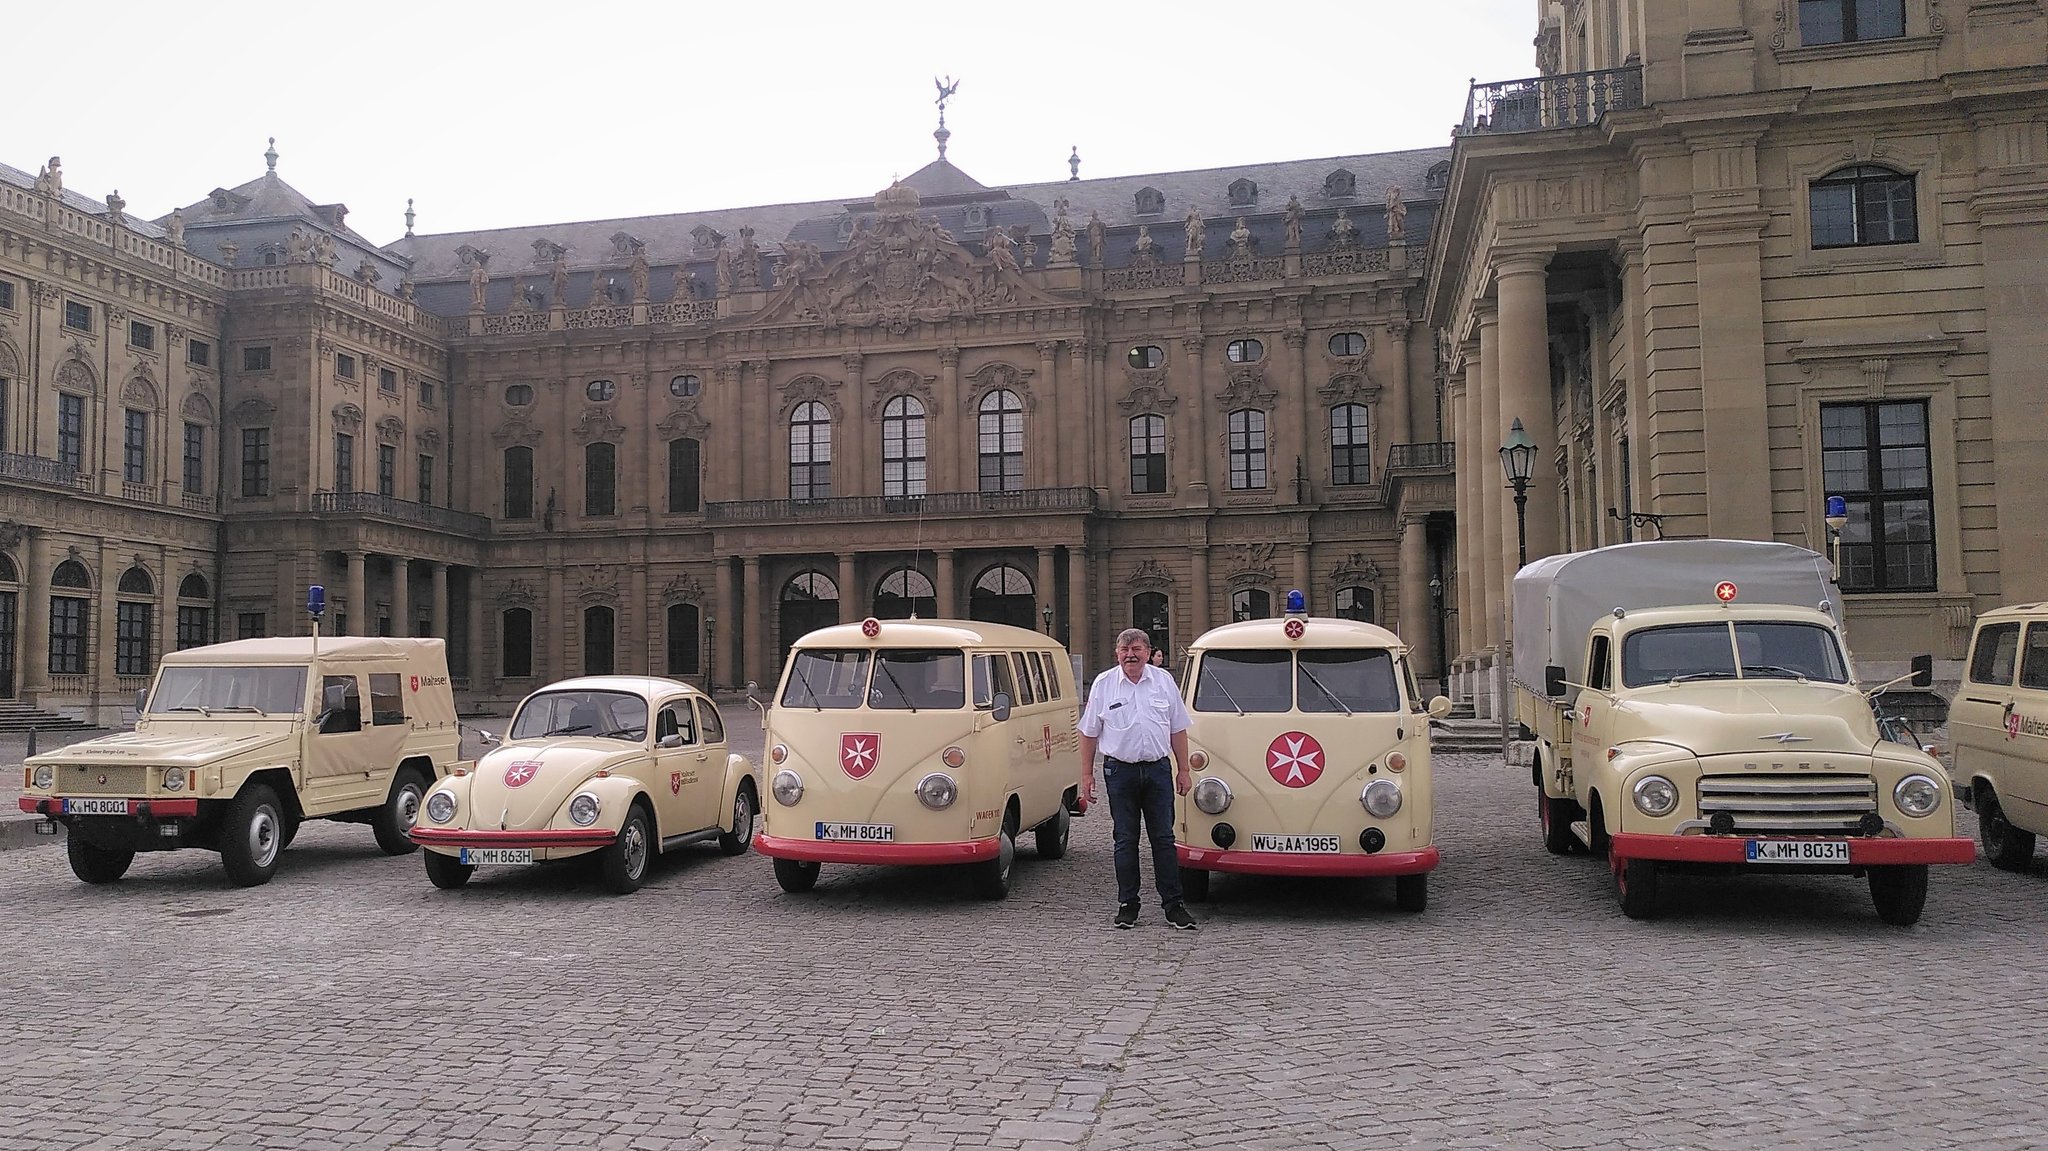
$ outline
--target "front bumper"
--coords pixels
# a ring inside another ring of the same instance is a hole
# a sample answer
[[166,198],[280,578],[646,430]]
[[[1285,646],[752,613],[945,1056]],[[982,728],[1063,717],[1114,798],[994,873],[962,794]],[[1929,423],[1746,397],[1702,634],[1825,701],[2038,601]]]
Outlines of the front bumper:
[[412,841],[420,846],[448,850],[464,848],[525,848],[592,849],[608,846],[616,840],[618,831],[606,828],[514,830],[435,828],[416,825],[409,834]]
[[891,865],[945,865],[978,862],[996,857],[1000,849],[999,837],[963,841],[930,843],[860,843],[777,837],[758,832],[753,842],[754,850],[770,857],[815,862]]
[[66,822],[90,818],[168,818],[197,816],[199,808],[198,798],[163,799],[159,798],[73,797],[69,798],[102,802],[112,798],[127,804],[125,812],[67,813],[64,809],[65,796],[22,796],[17,800],[20,811]]
[[1182,867],[1232,873],[1289,876],[1388,876],[1426,873],[1436,868],[1440,859],[1439,849],[1433,845],[1417,851],[1368,854],[1302,854],[1204,849],[1176,843],[1177,860]]
[[1676,862],[1745,865],[1766,871],[1784,871],[1787,865],[1771,863],[1749,865],[1746,846],[1750,839],[1810,839],[1834,841],[1847,840],[1850,854],[1849,867],[1919,864],[1969,864],[1976,859],[1976,843],[1970,838],[1915,838],[1885,837],[1664,835],[1618,832],[1609,838],[1611,859],[1638,859]]

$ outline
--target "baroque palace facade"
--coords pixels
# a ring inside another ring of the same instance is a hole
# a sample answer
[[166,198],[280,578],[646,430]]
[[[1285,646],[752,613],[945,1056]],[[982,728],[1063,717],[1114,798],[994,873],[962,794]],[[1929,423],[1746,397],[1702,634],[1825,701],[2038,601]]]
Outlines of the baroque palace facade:
[[[2009,510],[2047,480],[2040,312],[2048,283],[2048,37],[2040,0],[1555,1],[1539,5],[1539,77],[1474,86],[1464,123],[1441,149],[991,189],[940,158],[876,194],[822,202],[440,235],[377,244],[268,170],[151,221],[64,188],[56,159],[34,174],[0,166],[0,697],[113,722],[166,647],[306,629],[304,586],[328,585],[331,632],[442,635],[470,700],[500,703],[564,674],[650,671],[724,685],[771,681],[791,640],[822,623],[915,613],[993,619],[1051,630],[1092,665],[1131,624],[1175,650],[1216,622],[1269,614],[1297,587],[1315,612],[1381,621],[1413,643],[1420,672],[1492,715],[1509,667],[1505,589],[1517,557],[1650,536],[1746,535],[1823,546],[1822,498],[1848,498],[1842,577],[1858,659],[1879,665],[1923,650],[1956,660],[1973,610],[2048,594],[2048,541]],[[1520,521],[1496,451],[1517,419],[1544,461]]]

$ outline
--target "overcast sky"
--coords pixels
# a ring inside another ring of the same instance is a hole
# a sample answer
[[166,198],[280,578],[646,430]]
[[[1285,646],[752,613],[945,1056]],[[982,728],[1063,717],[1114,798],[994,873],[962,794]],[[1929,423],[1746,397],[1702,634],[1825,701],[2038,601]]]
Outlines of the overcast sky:
[[261,175],[267,137],[276,136],[280,175],[317,202],[346,202],[351,226],[381,244],[401,235],[406,198],[415,198],[420,233],[866,196],[935,158],[935,75],[960,81],[947,113],[950,161],[988,186],[1065,179],[1069,149],[1078,146],[1084,179],[1443,145],[1462,114],[1468,83],[1532,75],[1538,0],[1286,0],[1264,4],[1169,0],[1062,5],[924,0],[579,3],[347,0],[322,5],[104,0],[83,9],[42,2],[9,5],[7,76],[20,99],[0,122],[0,161],[33,172],[52,154],[63,156],[66,187],[97,199],[118,188],[132,213],[150,218]]

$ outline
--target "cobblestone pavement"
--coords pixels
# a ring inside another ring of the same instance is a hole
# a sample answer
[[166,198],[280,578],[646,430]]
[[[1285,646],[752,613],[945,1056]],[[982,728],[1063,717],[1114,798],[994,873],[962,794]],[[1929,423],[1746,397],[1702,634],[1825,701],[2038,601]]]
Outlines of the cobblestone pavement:
[[308,824],[271,885],[230,889],[211,854],[143,856],[120,885],[84,887],[50,845],[0,853],[0,884],[15,908],[0,974],[0,1148],[678,1149],[1620,1147],[2035,1148],[2048,1124],[2041,987],[2048,982],[2048,856],[2027,876],[1976,866],[1937,870],[1926,918],[1904,931],[1878,923],[1860,880],[1791,876],[1672,881],[1664,919],[1640,924],[1621,917],[1602,864],[1542,853],[1527,783],[1482,756],[1439,759],[1439,869],[1425,914],[1398,913],[1385,884],[1218,879],[1198,934],[1168,931],[1149,897],[1139,931],[1113,932],[1109,821],[1080,819],[1068,859],[1042,863],[1021,851],[1014,896],[999,905],[975,902],[952,875],[830,866],[811,896],[781,894],[764,859],[694,849],[662,862],[647,889],[616,899],[572,867],[487,870],[459,893],[429,887],[417,856],[381,857],[363,826]]

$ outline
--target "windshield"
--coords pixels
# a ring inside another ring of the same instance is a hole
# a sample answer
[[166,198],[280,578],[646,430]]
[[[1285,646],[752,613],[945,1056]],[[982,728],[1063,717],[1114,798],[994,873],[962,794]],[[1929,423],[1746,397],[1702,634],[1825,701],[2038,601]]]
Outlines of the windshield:
[[[853,710],[863,706],[880,710],[959,709],[966,705],[967,659],[960,649],[885,648],[881,649],[802,649],[794,652],[781,700],[782,706]],[[977,696],[985,695],[985,669],[977,667]]]
[[880,652],[869,695],[869,705],[876,709],[959,709],[965,704],[965,659],[962,651],[939,649],[885,649]]
[[871,652],[865,650],[801,649],[794,652],[781,701],[782,706],[836,709],[851,709],[860,707],[865,689]]
[[1302,649],[1297,656],[1296,698],[1301,713],[1347,712],[1396,712],[1402,707],[1392,651],[1385,649]]
[[164,666],[147,700],[147,713],[154,715],[174,714],[208,716],[218,713],[297,715],[303,713],[307,670],[304,666]]
[[1805,679],[1833,683],[1848,683],[1846,663],[1832,630],[1817,625],[1776,621],[1732,621],[1728,623],[1687,624],[1641,630],[1625,637],[1622,649],[1622,681],[1628,687],[1703,679]]
[[571,690],[545,693],[532,697],[521,707],[512,724],[508,739],[520,740],[570,735],[638,741],[646,737],[647,709],[645,701],[637,695],[623,692],[594,690]]
[[1212,650],[1202,654],[1195,692],[1194,710],[1208,712],[1276,713],[1291,711],[1293,668],[1289,651],[1270,649],[1246,649],[1242,650]]

